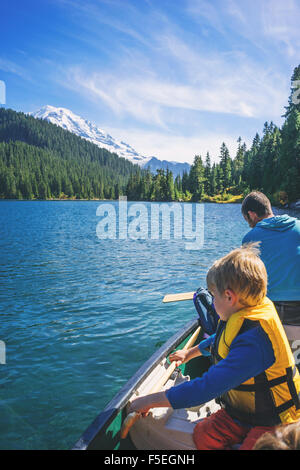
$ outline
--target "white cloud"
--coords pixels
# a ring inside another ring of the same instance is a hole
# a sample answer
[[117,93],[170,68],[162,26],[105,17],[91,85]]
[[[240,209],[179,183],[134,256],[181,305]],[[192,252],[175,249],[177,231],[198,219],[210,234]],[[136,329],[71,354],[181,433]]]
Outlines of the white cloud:
[[167,79],[149,69],[138,70],[138,64],[129,69],[120,63],[115,71],[86,71],[80,67],[73,67],[68,70],[66,75],[63,79],[63,84],[85,95],[93,101],[103,102],[118,116],[129,116],[148,124],[154,124],[164,128],[168,127],[167,110],[170,108],[180,110],[230,114],[243,117],[274,119],[282,114],[288,91],[288,85],[285,81],[283,76],[254,63],[250,64],[246,57],[241,54],[213,56],[208,59],[199,55],[193,60],[196,53],[186,47],[176,48],[177,54],[182,53],[177,59],[181,67],[186,66],[189,72],[193,71],[193,78],[184,80],[174,79]]
[[283,46],[284,50],[288,55],[289,57],[297,59],[299,58],[300,43],[299,29],[300,15],[300,4],[294,0],[285,0],[284,2],[281,0],[266,0],[264,6],[262,14],[263,30],[264,35],[269,38],[269,40],[273,41],[274,47]]
[[[204,160],[208,150],[213,161],[218,162],[220,149],[222,142],[225,142],[230,152],[231,157],[235,157],[237,149],[237,138],[227,134],[221,133],[205,133],[192,137],[181,135],[171,135],[166,133],[146,131],[139,129],[126,129],[110,127],[105,129],[117,139],[125,141],[131,145],[139,152],[147,156],[155,156],[162,160],[185,162],[192,163],[195,155],[201,155]],[[247,146],[251,146],[251,142],[246,141]]]
[[221,17],[219,13],[220,9],[217,5],[210,1],[202,0],[187,0],[187,10],[196,21],[201,19],[201,25],[203,24],[203,20],[207,24],[208,24],[221,33],[225,32],[224,24]]
[[[262,38],[277,36],[278,42],[284,35],[288,38],[292,37],[287,34],[287,23],[296,21],[290,18],[291,14],[298,12],[294,0],[286,0],[289,12],[283,14],[282,0],[225,0],[217,0],[213,2],[206,0],[188,0],[180,6],[191,16],[191,20],[196,21],[203,27],[212,26],[228,43],[225,48],[216,46],[194,31],[187,35],[181,26],[160,10],[153,7],[145,17],[133,3],[115,1],[115,7],[126,13],[126,20],[121,14],[116,17],[110,16],[102,9],[102,5],[109,2],[87,2],[83,4],[75,0],[64,0],[78,14],[92,21],[92,31],[101,31],[103,24],[136,40],[135,46],[131,42],[120,45],[119,56],[113,49],[110,63],[96,68],[92,65],[70,67],[61,80],[64,85],[86,96],[94,102],[105,103],[115,114],[117,118],[133,118],[148,125],[152,124],[168,129],[168,109],[185,110],[203,112],[228,114],[249,118],[262,118],[275,120],[283,113],[289,91],[289,85],[286,81],[286,74],[274,70],[271,63],[249,56],[245,49],[240,49],[237,40],[239,36],[247,38],[254,47],[263,42]],[[286,38],[286,43],[292,51],[291,41]],[[87,28],[83,25],[83,29],[86,37]]]
[[233,34],[249,41],[256,49],[270,56],[282,54],[287,54],[292,60],[298,60],[299,54],[300,38],[299,33],[300,11],[300,5],[298,0],[218,0],[212,2],[208,0],[187,0],[187,11],[195,21],[201,24],[206,23],[212,28],[222,35],[228,41],[232,40]]
[[0,70],[20,76],[20,77],[25,79],[30,80],[29,72],[22,67],[14,62],[11,61],[0,57]]
[[[77,65],[59,69],[60,84],[82,95],[103,111],[103,104],[114,113],[116,133],[110,132],[116,137],[121,137],[143,154],[153,154],[163,159],[184,160],[191,161],[196,153],[206,154],[207,149],[216,156],[223,139],[235,155],[236,145],[236,130],[232,129],[231,135],[224,134],[224,128],[214,126],[214,133],[210,132],[203,116],[213,125],[215,117],[231,120],[233,116],[245,121],[245,134],[249,135],[246,127],[249,122],[278,121],[283,113],[289,93],[289,76],[277,60],[286,48],[290,55],[294,54],[297,43],[299,9],[293,0],[286,0],[287,13],[282,6],[282,0],[217,0],[213,2],[206,0],[188,0],[179,7],[190,15],[190,21],[198,25],[199,33],[193,27],[188,33],[171,17],[154,8],[144,18],[136,6],[132,6],[125,18],[121,15],[111,17],[106,14],[97,16],[103,2],[83,4],[73,0],[67,0],[84,18],[93,17],[92,29],[101,43],[102,24],[129,37],[131,41],[122,43],[118,49],[112,48],[109,63],[102,63],[97,67],[93,64]],[[218,44],[211,41],[212,35],[210,27],[218,32]],[[88,27],[82,25],[83,41],[88,39],[87,31],[91,24],[87,22]],[[203,124],[203,129],[193,125],[198,118]],[[137,122],[144,131],[133,129]],[[281,47],[279,54],[275,49],[274,43]],[[196,134],[192,135],[191,128],[198,129]],[[106,122],[100,122],[100,126],[107,128]],[[122,11],[122,3],[117,2]],[[125,130],[121,131],[122,124]]]
[[[141,21],[140,13],[132,7],[127,22],[101,14],[101,2],[97,6],[89,3],[83,5],[73,1],[68,0],[81,15],[93,16],[98,27],[103,23],[120,32],[124,32],[141,43],[140,37],[144,38],[144,48],[121,45],[119,56],[113,52],[113,64],[101,65],[98,70],[91,66],[75,66],[68,69],[66,74],[62,74],[62,84],[85,95],[93,101],[106,104],[118,118],[131,117],[147,124],[168,128],[168,109],[230,114],[243,117],[263,117],[274,119],[282,114],[287,97],[287,87],[283,76],[275,75],[265,64],[256,62],[248,57],[246,53],[237,50],[222,52],[206,42],[204,47],[203,39],[195,34],[188,38],[179,26],[164,15],[155,10],[145,19],[144,35],[141,35],[141,23],[132,24],[134,12]],[[239,23],[245,23],[243,31],[249,27],[244,14],[236,1],[232,0],[225,2],[226,9],[223,1],[215,4],[202,0],[187,1],[189,12],[193,14],[193,19],[202,18],[225,36],[229,33],[224,18],[229,16]]]

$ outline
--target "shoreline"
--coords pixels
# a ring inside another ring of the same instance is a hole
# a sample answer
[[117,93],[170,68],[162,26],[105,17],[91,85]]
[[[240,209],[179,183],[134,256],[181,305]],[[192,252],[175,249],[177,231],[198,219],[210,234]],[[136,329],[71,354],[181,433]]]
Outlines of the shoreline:
[[[107,202],[111,201],[112,202],[118,202],[120,199],[58,199],[53,198],[49,199],[8,199],[2,198],[0,201],[5,201],[28,202],[80,202],[84,201],[91,202],[103,201]],[[153,200],[155,201],[143,200],[129,200],[128,198],[127,202],[138,202],[143,203],[141,202],[158,203],[169,203],[167,204],[176,203],[190,203],[201,204],[205,203],[214,204],[212,203],[221,204],[226,204],[230,203],[234,204],[241,203],[241,200],[233,201],[234,200],[224,201],[212,201],[208,200],[198,201],[185,201],[181,200],[165,201],[161,201]]]
[[[0,203],[5,201],[14,202],[84,202],[118,202],[120,199],[96,199],[98,198],[90,199],[75,199],[67,198],[63,199],[61,198],[41,199],[12,199],[0,198]],[[206,199],[202,201],[181,201],[183,200],[175,201],[160,201],[138,200],[127,200],[127,202],[144,203],[142,202],[155,203],[165,203],[169,204],[176,203],[186,203],[205,204],[203,203],[212,204],[241,204],[244,197],[237,196],[225,201],[219,200],[208,200]],[[279,209],[295,210],[300,212],[300,200],[287,205],[280,205],[272,204],[272,207],[275,207]]]

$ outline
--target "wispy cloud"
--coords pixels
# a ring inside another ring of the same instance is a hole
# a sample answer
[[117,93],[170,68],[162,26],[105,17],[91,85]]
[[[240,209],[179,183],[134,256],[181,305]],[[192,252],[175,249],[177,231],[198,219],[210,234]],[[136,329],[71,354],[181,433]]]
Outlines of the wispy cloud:
[[[236,155],[238,145],[236,138],[228,133],[217,133],[210,131],[203,130],[203,133],[194,136],[180,135],[176,135],[168,133],[143,130],[135,128],[127,129],[121,128],[109,127],[107,130],[113,135],[117,135],[121,139],[127,142],[134,142],[135,149],[142,154],[149,156],[153,156],[170,161],[178,161],[192,163],[195,155],[201,155],[204,160],[207,152],[209,151],[212,161],[219,161],[221,142],[225,142],[232,157]],[[250,147],[251,141],[246,139],[246,145]]]
[[29,80],[31,79],[29,72],[23,67],[16,63],[11,61],[12,60],[5,59],[0,57],[0,70],[4,72],[12,73],[12,74],[20,76],[22,78]]
[[[205,112],[231,114],[235,116],[272,119],[281,114],[286,101],[287,91],[283,77],[271,70],[250,62],[243,54],[230,54],[216,55],[209,58],[202,56],[174,37],[164,41],[169,53],[178,63],[178,68],[183,69],[186,78],[181,82],[175,77],[171,79],[167,79],[154,72],[150,64],[149,69],[145,68],[146,59],[141,67],[140,61],[128,65],[120,62],[113,71],[96,70],[87,72],[81,67],[72,67],[68,70],[63,82],[66,86],[86,95],[92,100],[101,100],[119,116],[130,115],[144,122],[153,122],[158,125],[167,127],[166,112],[168,108]],[[280,82],[282,87],[277,87]]]
[[[231,122],[243,121],[246,135],[249,122],[262,123],[268,119],[280,123],[289,92],[289,67],[299,45],[297,21],[300,17],[299,5],[293,0],[285,0],[286,10],[282,8],[283,0],[214,0],[182,0],[170,13],[164,3],[157,0],[138,2],[127,0],[88,0],[84,2],[77,0],[59,0],[59,4],[65,8],[74,26],[66,31],[70,40],[81,46],[80,61],[76,54],[66,56],[66,62],[53,63],[49,76],[57,86],[66,88],[78,96],[84,97],[94,108],[98,107],[104,120],[101,124],[105,128],[105,115],[114,116],[115,128],[120,130],[123,125],[127,132],[132,128],[136,134],[136,142],[141,141],[140,136],[150,136],[160,142],[160,148],[165,148],[171,134],[178,147],[188,146],[187,138],[193,144],[193,148],[200,146],[199,135],[201,135],[201,148],[209,150],[205,142],[215,149],[224,137],[234,145],[237,130],[233,126],[231,139],[220,124],[221,120]],[[206,121],[213,123],[215,141],[209,129]],[[82,52],[88,45],[89,53],[85,56]],[[137,127],[145,129],[138,134]],[[191,135],[190,128],[195,130],[195,135]],[[131,145],[136,146],[135,141],[131,140]]]
[[232,39],[232,35],[246,39],[251,43],[259,50],[273,54],[271,48],[277,47],[276,53],[287,54],[290,58],[298,59],[300,42],[299,31],[300,5],[298,0],[251,0],[217,0],[213,3],[208,0],[187,0],[187,10],[190,14],[192,19],[199,22],[200,24],[204,22],[228,39]]
[[[81,3],[76,0],[62,0],[78,13],[90,19],[85,23],[95,32],[104,24],[128,36],[137,42],[133,45],[121,43],[118,56],[113,52],[108,66],[101,65],[98,69],[89,63],[89,70],[77,64],[67,69],[65,85],[89,97],[103,102],[119,116],[130,116],[148,123],[152,122],[161,126],[167,126],[165,109],[172,108],[204,112],[231,114],[243,117],[271,119],[281,115],[287,98],[287,86],[284,75],[274,69],[263,61],[257,61],[236,46],[225,49],[220,49],[211,44],[207,50],[207,42],[203,42],[192,32],[187,40],[184,29],[156,8],[150,9],[147,16],[143,16],[136,6],[130,2],[121,3],[116,0],[116,6],[126,12],[126,22],[121,14],[116,18],[110,15],[102,8],[106,1]],[[232,0],[211,2],[207,0],[185,0],[186,12],[193,16],[193,20],[211,26],[226,38],[232,34],[232,27],[236,28],[235,35],[242,35],[255,43],[255,35],[272,36],[275,32],[276,19],[280,18],[280,10],[278,0],[272,0],[276,5],[269,21],[269,0],[254,0],[256,17],[253,6],[249,6],[249,2]],[[290,12],[295,8],[294,0],[287,0],[290,4]],[[279,36],[287,29],[282,26]]]
[[[60,0],[61,4],[66,6],[72,14],[75,20],[80,22],[80,36],[85,31],[88,35],[94,41],[101,36],[99,28],[106,26],[117,32],[125,35],[139,42],[143,45],[148,46],[144,30],[139,31],[141,20],[145,23],[145,17],[141,17],[139,10],[131,3],[124,0],[100,0],[96,3],[92,1],[86,0],[83,2],[80,0]],[[105,8],[106,6],[113,7],[119,10],[119,15],[109,15]]]
[[300,9],[300,4],[294,0],[285,0],[284,2],[280,0],[267,0],[264,4],[262,15],[263,31],[264,35],[272,41],[275,47],[282,46],[289,57],[299,59],[300,41],[299,29]]

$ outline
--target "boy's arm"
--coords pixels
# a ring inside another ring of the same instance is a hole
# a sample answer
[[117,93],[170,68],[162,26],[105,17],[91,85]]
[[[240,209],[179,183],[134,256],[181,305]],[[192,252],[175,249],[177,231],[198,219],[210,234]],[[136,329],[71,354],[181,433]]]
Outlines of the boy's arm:
[[[165,392],[161,392],[141,397],[133,401],[131,406],[130,411],[138,411],[145,415],[150,408],[159,407],[187,408],[205,403],[219,396],[262,372],[271,366],[275,359],[272,345],[268,337],[261,327],[259,326],[238,336],[232,343],[228,356],[217,364],[210,367],[208,371],[201,377],[170,388]],[[200,355],[201,354],[198,346],[186,351],[192,356],[194,354]],[[198,347],[199,354],[195,351]]]
[[209,356],[211,355],[210,351],[210,347],[215,338],[216,334],[215,333],[213,334],[207,338],[201,341],[198,346],[200,351],[203,356]]
[[[165,392],[159,392],[154,394],[150,394],[146,396],[135,399],[131,404],[129,412],[139,412],[146,415],[150,408],[161,407],[172,407],[167,397]],[[197,345],[193,347],[186,350],[178,350],[171,354],[170,354],[169,358],[171,362],[176,361],[176,365],[177,367],[182,364],[187,362],[192,359],[205,354],[203,349],[208,347],[214,339],[215,334],[210,337],[204,340]]]
[[238,336],[232,343],[228,356],[217,364],[210,367],[208,371],[201,377],[181,384],[173,387],[166,391],[166,396],[174,409],[183,408],[187,408],[200,405],[211,400],[240,385],[240,384],[264,371],[274,363],[275,359],[272,345],[268,337],[261,327],[257,327]]

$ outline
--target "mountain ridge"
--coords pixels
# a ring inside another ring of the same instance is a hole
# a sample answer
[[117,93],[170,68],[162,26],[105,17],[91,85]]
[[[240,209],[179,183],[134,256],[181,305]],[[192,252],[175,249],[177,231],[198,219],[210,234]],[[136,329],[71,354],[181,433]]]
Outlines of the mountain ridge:
[[124,141],[118,141],[105,131],[88,120],[83,118],[65,107],[55,107],[50,105],[46,105],[35,112],[27,113],[35,118],[46,120],[61,127],[66,130],[91,142],[98,146],[118,155],[130,161],[134,164],[138,164],[141,168],[150,169],[153,173],[158,169],[164,169],[168,168],[173,173],[174,177],[184,172],[188,172],[190,168],[189,163],[184,163],[164,160],[160,160],[154,156],[147,157],[139,153],[132,147]]

